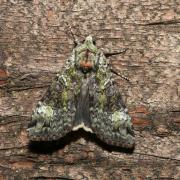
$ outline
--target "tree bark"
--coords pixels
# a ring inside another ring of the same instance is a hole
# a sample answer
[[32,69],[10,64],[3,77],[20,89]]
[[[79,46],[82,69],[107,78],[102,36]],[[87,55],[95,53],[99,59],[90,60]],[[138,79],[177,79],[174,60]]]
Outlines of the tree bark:
[[[55,1],[41,0],[0,0],[0,129],[0,179],[123,179],[180,179],[180,144],[179,137],[180,117],[178,92],[180,47],[180,25],[179,0],[156,0],[152,1],[144,0],[99,0],[72,0],[68,1],[62,0]],[[120,90],[132,117],[135,130],[136,144],[135,149],[130,151],[123,149],[106,145],[99,140],[94,135],[81,131],[70,133],[58,142],[29,144],[26,129],[31,117],[32,111],[47,89],[52,79],[61,68],[73,49],[73,38],[68,30],[67,22],[72,27],[72,31],[81,40],[90,34],[96,39],[97,46],[102,48],[104,52],[114,52],[121,48],[127,48],[126,53],[110,57],[110,61],[114,70],[130,79],[130,83],[117,76],[116,78]]]

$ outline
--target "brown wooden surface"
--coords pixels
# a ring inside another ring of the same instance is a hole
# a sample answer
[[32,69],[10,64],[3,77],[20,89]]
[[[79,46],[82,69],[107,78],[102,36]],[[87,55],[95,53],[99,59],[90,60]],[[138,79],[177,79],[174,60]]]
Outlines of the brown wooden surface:
[[[0,0],[0,128],[0,179],[94,179],[141,179],[180,179],[180,139],[179,134],[180,120],[178,91],[179,75],[180,49],[180,4],[178,0],[85,0],[53,0]],[[125,54],[111,57],[111,63],[114,69],[131,80],[130,84],[120,78],[116,77],[120,90],[133,118],[136,137],[136,146],[133,152],[105,145],[94,136],[81,131],[70,134],[60,141],[52,144],[29,144],[26,131],[27,125],[30,120],[32,110],[47,88],[55,74],[61,69],[65,60],[71,52],[73,47],[73,40],[67,29],[66,21],[71,25],[74,32],[81,39],[90,34],[96,38],[98,46],[106,52],[112,52],[122,48],[129,48]]]

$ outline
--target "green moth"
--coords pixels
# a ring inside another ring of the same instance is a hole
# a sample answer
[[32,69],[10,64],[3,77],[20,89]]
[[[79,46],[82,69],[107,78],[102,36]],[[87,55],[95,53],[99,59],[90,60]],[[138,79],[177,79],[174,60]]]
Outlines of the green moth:
[[87,36],[83,43],[78,43],[74,49],[70,57],[68,58],[64,67],[56,76],[46,93],[33,112],[31,121],[28,128],[28,132],[29,138],[33,141],[45,141],[58,140],[69,132],[71,131],[75,131],[81,128],[88,132],[95,133],[98,138],[108,144],[118,146],[129,148],[133,147],[135,143],[133,129],[131,119],[124,104],[123,103],[117,86],[115,81],[107,59],[104,54],[95,44],[91,36]]

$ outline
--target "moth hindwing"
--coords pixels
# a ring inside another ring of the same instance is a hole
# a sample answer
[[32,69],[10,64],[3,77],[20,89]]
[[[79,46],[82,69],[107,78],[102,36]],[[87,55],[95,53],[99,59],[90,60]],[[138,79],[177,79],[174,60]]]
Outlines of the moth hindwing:
[[79,44],[74,48],[72,53],[61,72],[57,74],[46,94],[40,102],[39,102],[32,115],[32,120],[29,125],[28,132],[30,139],[34,141],[39,141],[56,140],[62,137],[69,132],[81,128],[85,130],[96,134],[100,139],[108,144],[129,148],[134,146],[134,136],[131,118],[128,114],[127,110],[122,102],[118,88],[114,80],[106,59],[102,51],[95,46],[91,36],[88,36],[83,43]]

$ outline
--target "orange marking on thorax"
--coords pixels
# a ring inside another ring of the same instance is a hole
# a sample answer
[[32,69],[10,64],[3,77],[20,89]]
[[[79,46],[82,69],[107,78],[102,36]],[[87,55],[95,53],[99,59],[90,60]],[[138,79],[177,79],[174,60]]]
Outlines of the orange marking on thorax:
[[80,66],[84,68],[92,68],[93,66],[92,62],[91,62],[88,60],[89,56],[89,52],[90,52],[87,48],[85,56],[85,60],[84,60],[80,62]]
[[80,66],[86,68],[92,68],[93,64],[89,61],[85,60],[84,62],[84,60],[80,62]]

